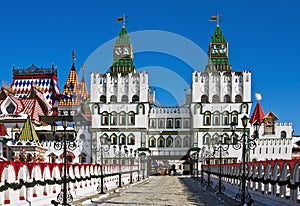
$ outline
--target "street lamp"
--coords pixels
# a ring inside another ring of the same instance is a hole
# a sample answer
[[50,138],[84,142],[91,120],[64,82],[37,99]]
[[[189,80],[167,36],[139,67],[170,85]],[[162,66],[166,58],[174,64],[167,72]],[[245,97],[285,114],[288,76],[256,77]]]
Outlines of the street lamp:
[[[72,151],[76,149],[76,145],[75,140],[79,129],[79,125],[75,124],[74,125],[75,135],[69,134],[68,134],[66,130],[68,126],[69,121],[64,117],[62,117],[61,121],[63,129],[63,142],[58,139],[56,139],[54,145],[54,149],[59,151],[63,148],[63,158],[64,162],[63,173],[63,190],[58,194],[57,198],[58,202],[62,205],[70,205],[70,204],[73,200],[73,198],[67,187],[67,149],[72,150]],[[57,125],[54,121],[51,125],[51,129],[53,133],[53,137],[57,131]]]
[[[205,161],[206,161],[208,168],[207,177],[208,175],[207,179],[208,181],[207,188],[211,187],[210,186],[211,181],[210,180],[210,163],[211,159],[214,155],[213,154],[213,150],[212,152],[210,148],[210,144],[209,143],[208,148],[207,150],[205,146],[202,147],[200,157],[202,159]],[[202,167],[201,170],[201,181],[203,184],[203,169]],[[201,166],[203,167],[203,165]]]
[[94,148],[97,153],[100,152],[101,162],[100,168],[101,172],[101,179],[100,192],[98,188],[97,187],[97,191],[100,193],[98,194],[105,194],[104,189],[104,181],[103,166],[104,162],[103,159],[104,153],[107,153],[109,151],[111,143],[111,139],[110,138],[106,138],[102,136],[100,138],[100,146],[98,149],[96,145],[94,145]]
[[215,156],[219,156],[219,189],[218,187],[219,193],[222,193],[222,169],[221,164],[222,166],[222,156],[227,156],[229,155],[228,151],[229,147],[229,138],[224,138],[224,135],[220,135],[217,140],[216,138],[214,141],[216,141],[216,144],[213,145],[214,150],[213,155]]
[[253,125],[254,129],[254,134],[252,135],[247,134],[246,128],[248,124],[248,118],[245,114],[245,116],[241,118],[242,122],[243,129],[243,133],[240,137],[235,133],[236,129],[236,123],[234,122],[231,123],[231,128],[233,139],[233,148],[237,150],[241,149],[242,147],[242,175],[241,179],[242,183],[241,197],[241,201],[242,205],[243,205],[247,204],[246,199],[246,197],[249,201],[253,201],[250,195],[247,190],[247,197],[246,196],[246,165],[245,167],[246,161],[246,150],[251,150],[255,149],[257,145],[255,141],[259,138],[259,136],[258,132],[260,127],[260,123],[259,121],[255,121]]
[[[122,146],[123,145],[119,144],[118,150],[118,152],[116,148],[117,148],[114,144],[113,149],[115,156],[116,157],[118,157],[119,167],[119,186],[117,187],[122,187],[121,174],[122,176],[121,167],[121,157],[126,157],[128,156],[128,152],[126,144],[124,147],[124,152],[122,152]],[[131,151],[132,153],[132,150]]]

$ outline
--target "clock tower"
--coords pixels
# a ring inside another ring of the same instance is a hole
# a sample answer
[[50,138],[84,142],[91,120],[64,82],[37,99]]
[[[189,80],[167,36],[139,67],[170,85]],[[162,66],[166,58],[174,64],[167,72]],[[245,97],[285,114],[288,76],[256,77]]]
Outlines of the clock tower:
[[220,28],[219,24],[217,24],[216,28],[210,42],[208,51],[209,59],[208,64],[205,70],[206,71],[214,72],[214,71],[218,72],[227,71],[231,71],[231,65],[229,64],[228,57],[228,42],[226,41],[224,36]]
[[135,68],[133,64],[133,58],[132,45],[131,45],[129,36],[126,29],[125,25],[124,23],[115,42],[113,50],[113,62],[111,67],[110,68],[110,73],[113,74],[121,73],[122,74],[126,74],[134,72],[135,74]]

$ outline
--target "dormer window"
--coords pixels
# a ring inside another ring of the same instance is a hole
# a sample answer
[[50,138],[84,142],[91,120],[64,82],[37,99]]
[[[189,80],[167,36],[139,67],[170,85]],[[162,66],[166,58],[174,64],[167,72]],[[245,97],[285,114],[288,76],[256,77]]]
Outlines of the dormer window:
[[7,107],[6,109],[8,114],[14,114],[16,108],[14,104],[12,103],[10,103]]

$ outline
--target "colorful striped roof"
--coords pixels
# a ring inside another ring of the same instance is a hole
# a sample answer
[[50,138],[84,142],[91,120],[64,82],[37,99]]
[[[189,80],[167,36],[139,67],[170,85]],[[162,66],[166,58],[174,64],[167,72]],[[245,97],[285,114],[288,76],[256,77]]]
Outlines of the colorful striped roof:
[[87,100],[87,99],[89,96],[88,92],[87,87],[84,76],[85,70],[83,65],[82,70],[83,70],[82,79],[80,83],[80,95],[83,100]]
[[39,139],[37,134],[34,128],[31,120],[29,114],[25,122],[19,138],[20,140],[25,141],[38,141]]
[[26,98],[26,96],[33,86],[40,89],[42,91],[44,97],[49,105],[53,105],[54,103],[53,99],[58,95],[60,94],[59,87],[58,88],[57,70],[55,69],[53,64],[51,68],[39,68],[32,64],[31,66],[25,69],[13,69],[13,81],[11,85],[11,90],[16,97],[21,98]]
[[78,78],[75,67],[74,63],[73,61],[72,65],[68,78],[65,85],[64,86],[64,90],[62,93],[62,97],[60,101],[59,106],[79,106],[80,104],[80,95],[79,89],[80,91],[80,86],[78,83]]

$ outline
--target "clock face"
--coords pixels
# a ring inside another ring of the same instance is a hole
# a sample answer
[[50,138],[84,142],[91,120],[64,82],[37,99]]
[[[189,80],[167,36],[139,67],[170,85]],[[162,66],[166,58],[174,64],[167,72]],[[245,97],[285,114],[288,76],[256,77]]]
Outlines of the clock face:
[[222,55],[226,54],[227,50],[227,49],[226,45],[221,45],[219,50],[221,55]]
[[212,45],[212,55],[217,55],[218,54],[218,50],[217,45]]
[[118,57],[121,57],[122,53],[122,48],[120,47],[115,47],[114,51],[114,55]]
[[114,57],[117,58],[129,58],[130,54],[130,47],[128,46],[116,46],[114,49]]
[[225,56],[227,53],[227,45],[225,44],[213,44],[211,47],[211,55],[214,56]]

